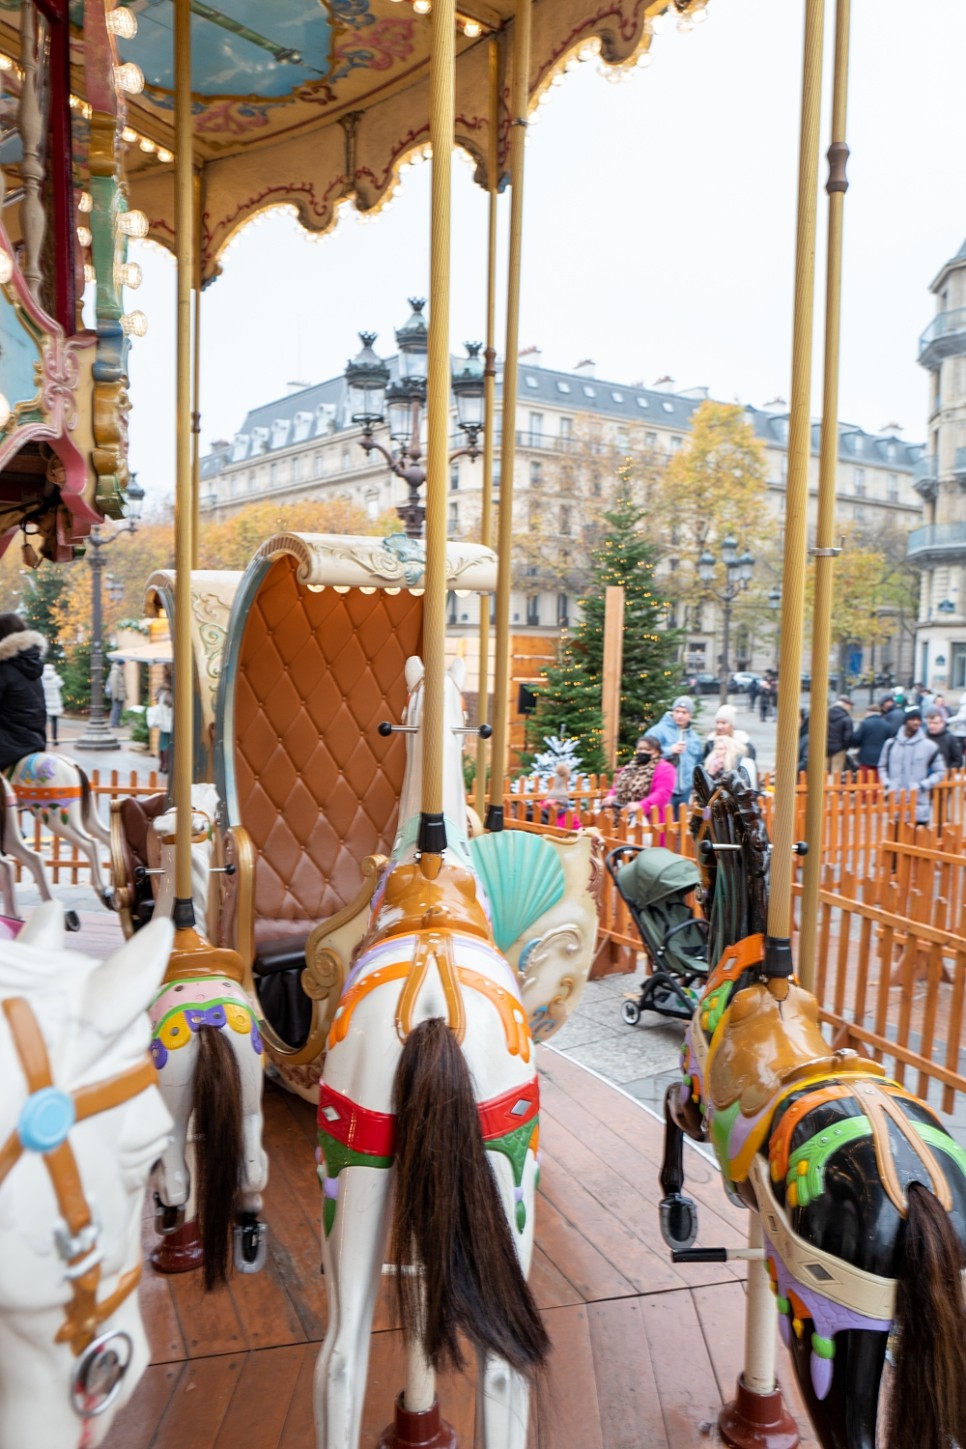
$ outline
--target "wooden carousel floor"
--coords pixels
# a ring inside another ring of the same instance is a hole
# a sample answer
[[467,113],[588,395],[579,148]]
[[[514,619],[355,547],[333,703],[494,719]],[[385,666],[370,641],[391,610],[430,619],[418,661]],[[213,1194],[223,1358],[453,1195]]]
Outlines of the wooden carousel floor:
[[[744,1272],[728,1264],[674,1268],[659,1236],[656,1203],[662,1127],[646,1110],[566,1058],[541,1047],[541,1183],[537,1211],[537,1245],[531,1281],[554,1344],[547,1386],[530,1437],[531,1449],[686,1449],[717,1441],[714,1423],[723,1397],[730,1397],[742,1361]],[[131,1404],[119,1416],[106,1443],[110,1449],[312,1449],[312,1373],[326,1319],[324,1279],[319,1275],[319,1189],[314,1167],[314,1113],[308,1105],[269,1085],[264,1106],[272,1175],[266,1202],[270,1259],[259,1276],[235,1277],[229,1287],[204,1296],[196,1274],[165,1278],[147,1269],[141,1290],[153,1361]],[[401,1338],[381,1301],[373,1332],[362,1445],[375,1446],[405,1376]],[[738,1245],[744,1238],[743,1216],[726,1202],[714,1169],[698,1152],[686,1152],[689,1192],[700,1203],[702,1244]],[[443,1412],[458,1432],[461,1449],[474,1449],[473,1377],[446,1376],[439,1385]],[[815,1446],[784,1358],[779,1360],[787,1401],[800,1422],[805,1449]],[[146,1243],[155,1242],[146,1220]]]

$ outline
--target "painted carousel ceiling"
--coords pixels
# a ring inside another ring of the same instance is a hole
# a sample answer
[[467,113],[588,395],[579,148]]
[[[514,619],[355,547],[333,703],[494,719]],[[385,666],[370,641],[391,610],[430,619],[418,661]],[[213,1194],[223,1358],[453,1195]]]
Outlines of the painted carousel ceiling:
[[[394,187],[402,161],[428,143],[430,18],[423,0],[191,0],[195,159],[202,172],[202,267],[206,280],[218,273],[218,257],[235,231],[261,209],[282,204],[293,206],[305,228],[322,232],[335,222],[338,206],[348,200],[364,212],[377,208]],[[174,237],[172,159],[174,147],[172,0],[135,0],[115,7],[108,1],[108,12],[126,10],[137,23],[112,23],[119,64],[117,83],[137,85],[143,74],[143,88],[122,97],[126,111],[124,166],[131,204],[147,214],[152,237],[171,246]],[[651,19],[668,9],[705,8],[699,0],[534,0],[530,88],[532,102],[577,51],[597,52],[608,65],[628,64],[651,43]],[[490,37],[496,38],[500,70],[499,165],[503,169],[510,122],[507,105],[515,0],[457,0],[457,141],[477,162],[479,180],[485,180]],[[81,102],[91,67],[86,48],[92,0],[70,0],[72,85]],[[7,24],[16,22],[16,0],[0,0],[0,44]],[[83,107],[75,115],[82,131]]]

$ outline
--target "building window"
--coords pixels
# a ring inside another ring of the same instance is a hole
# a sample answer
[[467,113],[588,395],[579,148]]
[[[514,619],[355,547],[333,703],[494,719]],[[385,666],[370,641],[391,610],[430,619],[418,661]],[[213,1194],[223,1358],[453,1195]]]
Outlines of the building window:
[[675,452],[679,450],[683,444],[683,438],[673,434],[670,440],[670,447],[672,452]]
[[674,403],[668,400],[664,400],[661,405],[666,412],[670,413],[674,411]]
[[526,621],[528,626],[538,626],[540,622],[539,611],[539,595],[529,595],[527,598]]
[[966,643],[956,642],[951,645],[951,664],[950,685],[951,689],[961,691],[966,689]]
[[887,474],[887,497],[889,501],[898,501],[899,494],[898,481],[898,476],[894,472]]
[[451,491],[458,490],[459,486],[459,464],[455,462],[451,464],[450,481],[450,487]]
[[559,423],[559,433],[564,446],[568,446],[573,437],[573,418],[569,416],[561,416]]
[[559,627],[565,627],[569,626],[569,596],[565,593],[559,593],[557,596],[557,623]]
[[278,464],[273,461],[270,466],[270,483],[272,486],[276,485],[278,478]]
[[854,489],[856,495],[862,497],[866,496],[867,489],[866,480],[866,470],[863,468],[856,468],[853,475]]
[[535,389],[539,387],[539,380],[534,374],[528,374],[525,379],[528,387]]
[[347,472],[350,468],[351,462],[350,450],[346,447],[342,453],[342,470]]
[[562,380],[558,380],[556,385],[559,392],[563,394],[570,394],[570,383]]
[[374,520],[378,516],[379,508],[379,504],[378,493],[374,490],[370,490],[365,497],[365,503],[367,516],[370,520]]
[[860,434],[855,434],[853,438],[854,448],[856,455],[860,456],[864,454],[865,448],[865,438]]
[[612,400],[617,403],[622,403],[624,399],[623,393],[614,389],[611,393]]
[[857,522],[865,522],[867,511],[864,505],[853,505],[853,519]]
[[302,457],[297,455],[291,459],[291,472],[292,480],[296,482],[300,480],[302,469]]
[[459,532],[459,506],[457,502],[450,502],[449,509],[448,529],[450,537],[455,537]]
[[542,463],[538,460],[532,460],[529,465],[529,477],[530,485],[534,487],[539,487],[542,481]]
[[542,441],[544,415],[540,412],[530,412],[529,417],[529,441],[531,446],[542,446]]
[[600,497],[602,491],[601,482],[599,474],[595,471],[591,475],[590,483],[592,496]]
[[647,448],[656,449],[657,445],[657,433],[649,430],[645,435],[645,441]]
[[324,466],[323,454],[320,452],[314,455],[313,469],[315,478],[322,478]]
[[564,505],[560,511],[560,533],[565,536],[570,536],[572,529],[571,523],[572,519],[572,507]]
[[887,445],[887,458],[891,461],[895,459],[897,455],[897,447],[894,441],[890,441]]
[[583,392],[585,396],[592,399],[596,397],[596,388],[588,384],[583,384]]
[[649,408],[649,400],[643,396],[638,396],[636,400],[639,408],[644,409]]

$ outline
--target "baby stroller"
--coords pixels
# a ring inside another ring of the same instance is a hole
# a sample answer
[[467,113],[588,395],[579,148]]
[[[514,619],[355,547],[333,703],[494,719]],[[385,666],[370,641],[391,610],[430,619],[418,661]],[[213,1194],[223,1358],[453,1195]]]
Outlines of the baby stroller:
[[651,970],[643,981],[639,997],[627,996],[621,1007],[623,1021],[636,1026],[643,1011],[650,1010],[676,1019],[691,1020],[697,1001],[696,985],[701,986],[708,973],[708,922],[695,918],[685,898],[702,882],[696,862],[661,847],[645,848],[625,844],[607,854],[606,866],[637,927]]

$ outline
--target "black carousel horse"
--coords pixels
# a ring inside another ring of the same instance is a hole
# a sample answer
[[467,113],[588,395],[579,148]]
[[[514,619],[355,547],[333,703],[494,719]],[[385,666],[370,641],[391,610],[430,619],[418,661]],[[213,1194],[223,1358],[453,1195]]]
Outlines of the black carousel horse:
[[660,1224],[666,1240],[685,1262],[697,1232],[696,1206],[683,1195],[683,1134],[712,1142],[731,1198],[760,1213],[766,1261],[779,1312],[779,1322],[815,1432],[825,1449],[874,1449],[886,1346],[894,1372],[882,1443],[889,1449],[947,1449],[966,1445],[966,1320],[961,1273],[966,1262],[966,1156],[927,1106],[886,1078],[880,1065],[851,1051],[832,1051],[818,1029],[818,1001],[792,979],[789,961],[773,960],[765,945],[769,845],[757,801],[737,775],[713,781],[698,769],[693,827],[706,880],[705,911],[710,919],[710,976],[686,1035],[683,1082],[668,1091]]

